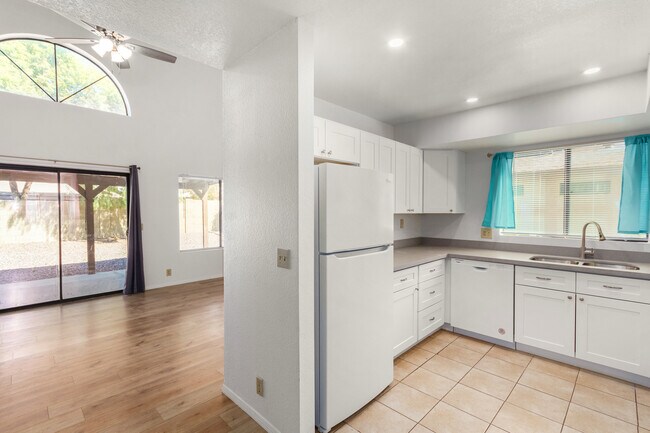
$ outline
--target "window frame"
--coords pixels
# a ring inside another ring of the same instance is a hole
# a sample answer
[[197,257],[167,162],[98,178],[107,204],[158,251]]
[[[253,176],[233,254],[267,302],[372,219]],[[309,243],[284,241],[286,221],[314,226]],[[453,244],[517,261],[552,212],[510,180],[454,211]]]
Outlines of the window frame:
[[[56,54],[56,45],[69,50],[85,58],[102,71],[112,82],[118,90],[122,99],[125,109],[124,114],[94,109],[94,111],[98,111],[113,114],[123,115],[130,118],[132,115],[130,104],[127,95],[122,86],[110,70],[99,60],[94,57],[89,53],[71,44],[56,43],[49,40],[50,36],[26,33],[13,33],[9,34],[0,35],[0,44],[7,41],[22,40],[28,40],[48,43],[53,45]],[[57,74],[56,55],[55,53],[55,74]],[[16,95],[23,96],[12,92],[4,92]],[[59,103],[63,102],[57,100],[51,102]],[[55,80],[56,85],[58,90],[58,80]],[[88,108],[75,105],[71,105],[81,108]],[[33,81],[24,71],[25,75]],[[36,83],[39,88],[42,87]],[[42,88],[42,90],[47,94]]]
[[176,177],[177,181],[176,195],[176,199],[178,199],[178,193],[180,189],[178,186],[179,180],[182,178],[197,179],[218,182],[219,190],[219,246],[215,247],[205,247],[186,249],[182,249],[180,244],[181,228],[181,222],[179,217],[177,227],[178,225],[178,230],[179,252],[184,253],[207,251],[222,250],[223,248],[223,195],[223,179],[218,177],[201,176],[184,174],[181,174]]
[[[619,144],[624,141],[622,138],[612,140],[562,145],[536,149],[537,148],[525,149],[514,151],[514,157],[516,158],[517,153],[539,150],[557,150],[562,149],[564,153],[565,163],[563,167],[563,171],[564,185],[570,185],[571,167],[570,163],[571,159],[571,150],[581,147],[614,144]],[[568,234],[569,224],[570,219],[567,216],[567,212],[563,212],[563,234],[542,234],[536,233],[516,232],[510,231],[514,229],[498,229],[498,236],[501,238],[512,239],[516,238],[523,239],[560,239],[573,240],[580,239],[581,235],[574,235]],[[646,243],[650,242],[650,237],[647,233],[645,237],[635,237],[607,236],[607,241],[623,242],[630,243]],[[570,194],[564,193],[565,210],[567,202],[570,202]],[[568,166],[566,163],[567,159],[569,162]],[[570,217],[570,210],[568,213]]]

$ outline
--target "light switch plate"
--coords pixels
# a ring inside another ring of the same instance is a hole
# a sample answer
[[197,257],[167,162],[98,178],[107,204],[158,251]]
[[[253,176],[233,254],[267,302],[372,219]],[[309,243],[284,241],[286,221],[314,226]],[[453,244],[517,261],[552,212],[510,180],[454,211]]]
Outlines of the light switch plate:
[[492,228],[486,227],[482,227],[481,230],[481,238],[484,239],[492,239]]
[[286,269],[290,269],[290,250],[286,249],[282,249],[278,248],[277,251],[277,267]]

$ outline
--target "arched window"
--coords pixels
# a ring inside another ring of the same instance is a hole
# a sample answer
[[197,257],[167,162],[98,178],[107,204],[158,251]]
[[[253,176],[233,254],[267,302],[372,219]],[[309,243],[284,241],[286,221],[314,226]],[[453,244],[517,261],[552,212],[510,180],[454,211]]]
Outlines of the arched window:
[[35,97],[60,103],[74,105],[129,116],[130,112],[128,101],[120,85],[107,68],[83,51],[69,45],[65,46],[50,42],[39,36],[8,35],[10,36],[0,36],[0,91]]

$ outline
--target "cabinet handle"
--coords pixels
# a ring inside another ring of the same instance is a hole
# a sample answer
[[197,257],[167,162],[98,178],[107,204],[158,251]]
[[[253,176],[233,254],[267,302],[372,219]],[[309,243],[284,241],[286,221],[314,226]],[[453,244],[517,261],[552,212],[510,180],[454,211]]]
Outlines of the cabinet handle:
[[573,296],[569,296],[571,295],[567,296],[567,299],[572,300],[573,298]]
[[326,152],[326,151],[324,148],[322,151],[321,149],[321,154],[325,154]]
[[428,320],[431,322],[432,322],[436,320],[436,317],[433,317]]
[[544,281],[550,281],[551,279],[552,278],[546,277],[544,277],[536,276],[536,279]]
[[580,296],[579,301],[584,301],[584,299],[585,298],[581,297]]
[[622,290],[623,288],[623,287],[607,285],[603,285],[603,287],[609,289]]
[[450,209],[449,212],[453,212],[453,209]]
[[436,293],[436,291],[433,291],[428,293],[430,293],[430,295],[432,295]]
[[482,271],[486,271],[488,269],[485,267],[473,266],[474,269]]
[[400,282],[403,282],[407,281],[408,278],[404,278],[400,279]]
[[332,153],[331,149],[330,151],[327,152],[327,155],[331,155]]
[[432,269],[430,269],[429,272],[432,273],[436,271],[436,269],[434,268]]

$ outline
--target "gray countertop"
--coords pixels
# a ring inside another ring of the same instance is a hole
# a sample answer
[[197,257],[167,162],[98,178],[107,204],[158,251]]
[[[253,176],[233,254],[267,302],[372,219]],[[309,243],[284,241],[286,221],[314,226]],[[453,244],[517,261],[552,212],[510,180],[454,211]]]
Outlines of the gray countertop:
[[641,269],[635,271],[604,268],[597,268],[579,265],[562,264],[532,261],[530,257],[534,255],[530,253],[503,251],[485,249],[437,246],[427,246],[422,245],[394,249],[394,271],[401,270],[438,260],[448,258],[459,258],[511,264],[516,265],[596,274],[650,280],[650,263],[632,263]]

